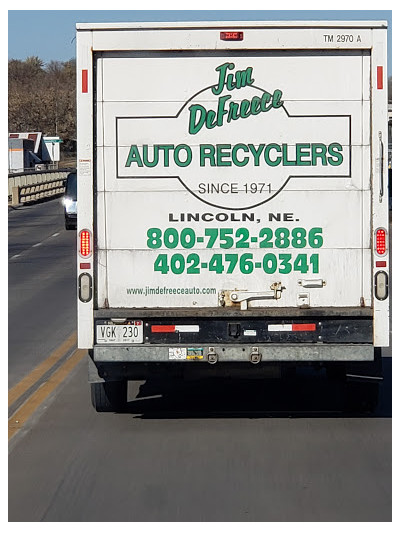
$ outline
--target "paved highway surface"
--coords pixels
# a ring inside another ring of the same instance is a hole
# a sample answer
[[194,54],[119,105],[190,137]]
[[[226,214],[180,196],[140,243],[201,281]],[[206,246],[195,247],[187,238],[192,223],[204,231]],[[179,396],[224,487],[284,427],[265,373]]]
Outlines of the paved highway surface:
[[75,291],[76,249],[76,232],[64,230],[63,210],[60,198],[51,201],[9,210],[9,348],[9,387],[14,385],[55,349],[62,341],[76,330],[76,295]]
[[12,436],[9,441],[9,522],[193,521],[258,522],[285,521],[391,521],[391,357],[384,358],[385,380],[377,410],[371,416],[344,416],[341,411],[342,399],[340,388],[327,382],[325,378],[305,374],[296,382],[234,380],[214,382],[130,383],[128,412],[121,414],[98,414],[91,408],[85,356],[76,351],[75,268],[75,232],[64,230],[60,200],[43,203],[9,211],[9,412]]

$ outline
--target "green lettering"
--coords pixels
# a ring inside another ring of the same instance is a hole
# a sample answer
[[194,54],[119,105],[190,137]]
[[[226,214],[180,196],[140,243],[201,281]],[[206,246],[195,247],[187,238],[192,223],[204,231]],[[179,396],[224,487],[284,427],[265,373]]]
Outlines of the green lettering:
[[321,159],[322,165],[325,166],[327,165],[327,160],[326,153],[327,149],[326,145],[325,145],[321,143],[316,143],[311,145],[312,151],[312,165],[315,166],[318,164],[316,160]]
[[240,161],[238,160],[237,155],[237,151],[241,149],[245,152],[248,152],[248,148],[247,145],[243,144],[237,144],[233,147],[232,152],[232,160],[235,166],[237,166],[241,167],[247,165],[249,161],[249,157],[244,157],[244,159]]
[[343,162],[343,154],[339,152],[341,152],[343,148],[339,143],[331,143],[328,148],[328,153],[333,157],[329,157],[328,160],[329,164],[333,166],[338,166],[342,164]]
[[222,127],[223,123],[223,116],[229,112],[225,109],[225,102],[231,98],[231,95],[227,95],[219,98],[218,102],[217,115],[217,125]]
[[206,118],[207,113],[205,108],[201,105],[195,104],[189,107],[190,116],[189,119],[189,134],[194,134],[198,133],[203,126]]
[[264,153],[264,158],[267,165],[272,166],[274,167],[279,165],[282,161],[282,157],[278,156],[275,160],[271,160],[270,155],[270,149],[275,149],[279,154],[282,151],[280,145],[273,143],[266,145],[266,147]]
[[243,118],[248,118],[251,114],[250,105],[250,101],[245,99],[243,100],[242,101],[240,107],[240,117]]
[[129,168],[132,163],[136,163],[139,167],[143,167],[143,163],[141,159],[137,145],[131,145],[131,146],[125,166]]
[[216,115],[215,111],[211,110],[208,110],[207,113],[206,118],[206,122],[205,124],[207,129],[211,129],[218,125],[217,124],[216,120],[215,122]]
[[239,109],[239,104],[236,104],[238,103],[231,101],[229,107],[229,111],[227,119],[228,124],[231,120],[236,120],[240,118]]
[[226,73],[227,69],[233,70],[232,69],[236,66],[232,63],[227,62],[219,66],[215,69],[219,73],[219,77],[218,84],[217,86],[211,88],[212,91],[214,95],[219,95],[222,91],[225,84]]
[[229,74],[226,79],[226,88],[230,91],[231,91],[236,88],[235,84],[233,80],[234,78],[232,74]]
[[282,152],[283,166],[294,166],[296,165],[296,161],[292,161],[288,159],[288,146],[287,144],[283,144],[282,147]]
[[251,105],[251,112],[253,115],[257,115],[262,112],[261,105],[261,100],[259,97],[255,96],[252,98]]
[[262,112],[266,112],[270,110],[272,107],[272,103],[267,106],[271,99],[271,94],[267,92],[264,92],[261,99],[260,104],[261,110]]
[[248,67],[245,71],[238,71],[235,73],[236,83],[236,88],[242,88],[253,84],[255,80],[253,79],[252,78],[252,73],[253,69],[252,67]]
[[[191,163],[192,159],[192,153],[191,149],[188,145],[182,144],[180,144],[175,148],[174,153],[174,160],[176,165],[180,167],[185,167],[189,165]],[[179,157],[179,152],[182,151],[182,150],[186,152],[186,159],[185,161],[181,161]]]
[[169,152],[172,150],[174,150],[174,145],[160,145],[159,148],[160,152],[162,150],[164,153],[164,166],[167,167],[169,166]]
[[254,157],[254,164],[255,166],[259,166],[259,159],[265,146],[263,143],[258,146],[257,150],[253,144],[249,144],[249,146],[250,150]]
[[204,168],[206,159],[210,160],[209,161],[210,166],[214,167],[216,166],[215,159],[215,146],[214,146],[210,144],[201,144],[200,147],[200,166]]
[[277,108],[281,107],[285,101],[281,100],[282,95],[282,91],[278,89],[276,89],[273,94],[272,101],[272,107]]
[[298,166],[308,166],[312,165],[310,160],[303,161],[302,158],[305,157],[310,157],[310,144],[304,143],[306,144],[300,143],[296,145],[296,162]]
[[158,147],[157,145],[153,146],[153,161],[149,161],[149,156],[148,158],[149,152],[149,146],[144,144],[143,149],[143,161],[145,166],[151,168],[155,167],[158,164],[159,160],[159,156]]
[[224,161],[223,158],[231,157],[230,156],[230,152],[224,152],[224,150],[230,150],[231,146],[230,144],[218,144],[217,147],[217,166],[231,166],[232,164],[230,160],[228,161]]

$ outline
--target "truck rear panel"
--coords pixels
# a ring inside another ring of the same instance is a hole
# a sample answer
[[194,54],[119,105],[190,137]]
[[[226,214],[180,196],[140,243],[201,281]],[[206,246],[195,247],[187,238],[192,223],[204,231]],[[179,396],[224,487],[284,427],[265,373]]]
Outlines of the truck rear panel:
[[383,23],[302,23],[224,23],[152,26],[84,25],[78,26],[78,230],[90,243],[91,249],[83,250],[79,239],[78,277],[85,294],[79,293],[79,347],[94,349],[95,361],[187,362],[192,361],[290,361],[373,360],[375,346],[388,346],[388,227],[387,158],[386,30]]

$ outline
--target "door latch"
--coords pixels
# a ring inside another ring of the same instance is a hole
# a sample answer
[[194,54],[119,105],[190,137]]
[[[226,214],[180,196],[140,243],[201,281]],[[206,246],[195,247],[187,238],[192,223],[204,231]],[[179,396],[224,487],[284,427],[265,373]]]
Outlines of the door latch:
[[281,298],[282,292],[285,288],[280,282],[275,282],[270,287],[270,291],[261,292],[261,291],[254,292],[243,290],[236,290],[230,291],[228,290],[220,291],[219,296],[219,302],[221,306],[232,306],[240,304],[241,310],[248,310],[248,302],[252,300],[258,300],[273,299],[277,300]]

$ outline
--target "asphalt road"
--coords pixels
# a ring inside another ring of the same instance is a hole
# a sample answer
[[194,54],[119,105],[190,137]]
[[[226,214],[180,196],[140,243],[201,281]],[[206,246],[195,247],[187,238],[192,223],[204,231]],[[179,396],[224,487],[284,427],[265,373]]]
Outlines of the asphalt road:
[[[391,357],[384,357],[385,378],[377,410],[370,416],[343,416],[341,388],[322,377],[305,374],[297,381],[228,380],[177,383],[135,382],[130,383],[128,412],[121,414],[97,414],[91,406],[85,359],[81,361],[39,406],[9,442],[9,522],[119,522],[214,522],[387,521],[391,520],[392,505],[391,482]],[[59,200],[49,202],[9,212],[9,386],[14,387],[75,331],[75,232],[65,232]]]
[[9,382],[9,387],[14,385],[44,359],[69,335],[76,330],[76,232],[64,230],[63,209],[60,198],[50,201],[9,210],[9,247],[8,251],[9,265],[8,278],[9,282],[8,295]]

